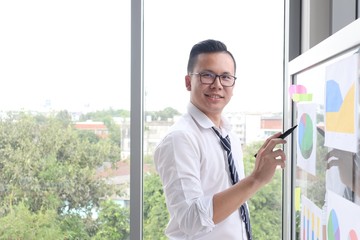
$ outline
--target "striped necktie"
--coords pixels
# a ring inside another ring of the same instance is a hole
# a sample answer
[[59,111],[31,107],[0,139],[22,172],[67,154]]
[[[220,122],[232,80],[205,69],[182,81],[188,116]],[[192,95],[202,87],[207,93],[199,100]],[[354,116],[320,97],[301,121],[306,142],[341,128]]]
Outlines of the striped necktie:
[[[227,155],[228,162],[230,175],[232,182],[232,184],[236,184],[239,180],[239,178],[235,165],[234,160],[232,156],[230,139],[228,135],[227,135],[225,139],[213,126],[212,128],[216,134],[220,139],[221,144],[224,150],[226,151]],[[245,202],[240,208],[239,210],[241,219],[242,219],[245,224],[246,232],[248,239],[248,240],[252,240],[252,234],[251,230],[250,219],[248,210],[247,205]]]

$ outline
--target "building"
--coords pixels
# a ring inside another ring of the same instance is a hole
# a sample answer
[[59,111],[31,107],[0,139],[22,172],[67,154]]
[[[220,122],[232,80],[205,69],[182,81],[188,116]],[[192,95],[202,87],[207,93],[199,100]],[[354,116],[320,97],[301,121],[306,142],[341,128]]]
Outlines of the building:
[[103,122],[94,122],[90,120],[83,122],[76,122],[74,126],[75,126],[76,129],[87,131],[90,131],[96,134],[98,137],[103,138],[107,138],[109,134],[108,130],[106,126]]

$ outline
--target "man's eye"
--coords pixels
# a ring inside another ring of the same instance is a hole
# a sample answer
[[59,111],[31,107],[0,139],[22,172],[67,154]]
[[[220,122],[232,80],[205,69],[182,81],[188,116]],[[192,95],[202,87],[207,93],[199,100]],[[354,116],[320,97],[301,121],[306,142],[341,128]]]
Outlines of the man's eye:
[[228,75],[221,75],[221,79],[227,81],[228,81],[232,80],[232,76]]
[[209,73],[203,73],[200,75],[204,78],[213,78],[213,74]]

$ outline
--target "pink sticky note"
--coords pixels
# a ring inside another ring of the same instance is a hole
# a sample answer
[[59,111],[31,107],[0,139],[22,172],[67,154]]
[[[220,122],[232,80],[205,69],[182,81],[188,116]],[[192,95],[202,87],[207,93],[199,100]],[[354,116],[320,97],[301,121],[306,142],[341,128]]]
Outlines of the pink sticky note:
[[293,95],[294,94],[302,94],[307,93],[306,87],[302,85],[291,85],[289,88],[289,93],[291,98]]

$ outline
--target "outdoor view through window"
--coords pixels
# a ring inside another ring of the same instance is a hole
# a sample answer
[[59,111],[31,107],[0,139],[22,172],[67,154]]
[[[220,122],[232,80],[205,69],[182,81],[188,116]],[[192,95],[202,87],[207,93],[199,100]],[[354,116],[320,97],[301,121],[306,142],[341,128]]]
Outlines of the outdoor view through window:
[[[0,78],[1,82],[0,113],[0,239],[130,239],[130,162],[130,128],[131,0],[114,1],[74,0],[54,1],[38,0],[28,1],[0,1]],[[222,1],[157,0],[144,2],[144,70],[143,189],[143,239],[166,239],[164,232],[169,219],[161,184],[153,162],[154,149],[168,129],[181,114],[185,113],[190,94],[185,87],[186,66],[191,46],[200,41],[211,38],[223,41],[237,60],[237,78],[232,100],[225,111],[241,141],[244,154],[245,172],[249,173],[254,165],[254,155],[264,139],[271,134],[282,130],[283,52],[283,1],[246,1],[228,0]],[[254,239],[281,239],[281,172],[278,171],[274,180],[249,201]]]

